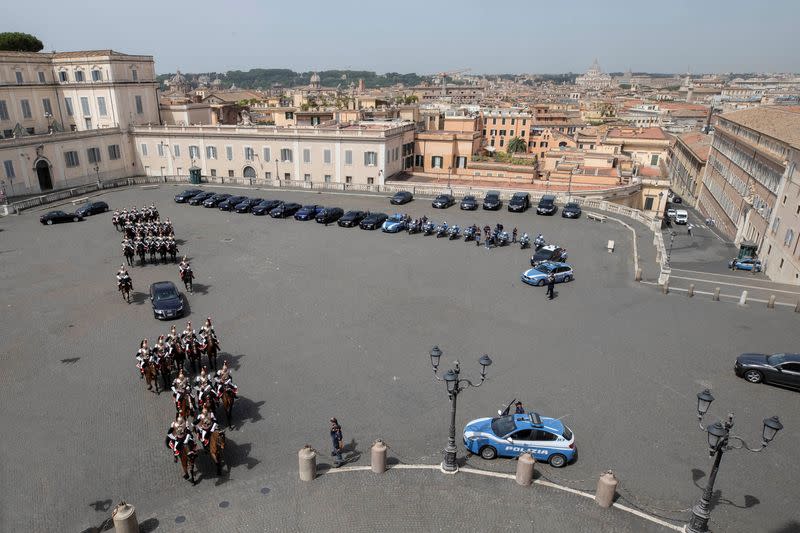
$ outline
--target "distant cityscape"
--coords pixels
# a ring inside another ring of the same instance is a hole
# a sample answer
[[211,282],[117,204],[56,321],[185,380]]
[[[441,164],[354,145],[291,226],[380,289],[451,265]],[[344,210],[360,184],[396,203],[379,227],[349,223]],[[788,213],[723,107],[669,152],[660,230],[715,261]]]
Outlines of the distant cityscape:
[[28,195],[121,176],[187,177],[191,168],[207,180],[242,179],[275,184],[367,190],[404,186],[489,187],[596,197],[633,207],[655,217],[665,217],[671,193],[702,212],[730,241],[752,243],[766,259],[766,272],[772,279],[795,282],[800,274],[800,257],[792,252],[800,233],[800,222],[792,206],[783,202],[798,186],[796,163],[800,140],[800,77],[795,74],[683,74],[606,73],[596,58],[583,74],[523,75],[478,75],[465,68],[425,75],[338,70],[300,73],[282,69],[156,75],[154,57],[103,50],[54,53],[0,52],[0,152],[6,197]]

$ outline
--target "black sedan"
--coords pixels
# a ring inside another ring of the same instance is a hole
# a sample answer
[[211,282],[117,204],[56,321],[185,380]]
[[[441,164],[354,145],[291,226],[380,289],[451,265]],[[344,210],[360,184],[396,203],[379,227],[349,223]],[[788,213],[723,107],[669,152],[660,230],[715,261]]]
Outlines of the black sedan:
[[390,203],[394,205],[401,205],[410,202],[413,198],[412,193],[407,191],[399,191],[393,195],[390,199]]
[[41,224],[51,225],[56,223],[69,222],[77,222],[84,219],[83,217],[77,213],[69,213],[60,210],[52,211],[40,216]]
[[90,216],[96,214],[105,212],[109,210],[109,207],[107,203],[102,201],[95,202],[90,202],[76,209],[77,214],[83,217]]
[[580,205],[574,202],[568,202],[562,210],[562,218],[578,218],[581,216],[582,212]]
[[473,195],[466,195],[462,200],[460,204],[460,210],[477,210],[478,206],[479,205],[475,196]]
[[203,201],[203,206],[206,208],[211,208],[216,207],[222,202],[226,200],[232,196],[231,194],[223,193],[221,194],[215,194]]
[[768,383],[800,390],[800,354],[778,353],[772,355],[753,353],[746,353],[737,357],[734,369],[736,375],[745,379],[751,383]]
[[210,198],[216,194],[212,192],[202,192],[192,197],[187,201],[189,205],[194,206],[203,205],[204,201]]
[[318,214],[317,214],[315,219],[317,223],[328,224],[334,222],[340,219],[344,214],[343,208],[333,207],[328,207]]
[[531,258],[530,262],[533,267],[543,262],[563,262],[567,260],[568,255],[566,250],[560,247],[553,245],[546,245],[535,251]]
[[380,227],[385,222],[388,217],[388,215],[384,213],[370,213],[360,222],[359,227],[364,230],[374,230]]
[[318,214],[324,210],[324,206],[320,205],[304,205],[301,209],[297,211],[294,215],[295,220],[302,221],[306,221],[310,220],[315,219]]
[[367,217],[369,213],[362,211],[347,211],[336,223],[341,227],[351,228],[359,225],[362,220]]
[[193,197],[203,192],[201,189],[188,189],[176,195],[175,195],[174,199],[175,203],[185,203],[189,201]]
[[508,211],[513,212],[523,212],[527,210],[530,206],[530,193],[516,192],[509,201],[508,206]]
[[500,193],[496,191],[489,191],[485,196],[483,202],[483,206],[482,206],[484,210],[499,210],[502,206],[502,201],[500,198]]
[[283,204],[283,202],[278,200],[265,200],[251,208],[251,213],[256,216],[263,216],[267,215],[274,209],[279,206]]
[[235,205],[234,210],[238,213],[245,213],[250,211],[254,207],[263,202],[263,198],[248,198],[243,201]]
[[303,207],[298,203],[282,203],[282,204],[271,210],[269,214],[271,218],[285,218],[293,215]]
[[235,206],[248,199],[246,196],[231,196],[224,200],[217,205],[218,209],[226,211],[230,211],[234,210]]
[[455,199],[452,195],[446,194],[440,194],[433,200],[432,205],[433,208],[442,209],[448,208],[455,204]]
[[150,298],[153,310],[154,318],[161,320],[171,320],[183,316],[184,310],[184,303],[181,295],[174,284],[169,281],[161,281],[151,284],[150,289]]

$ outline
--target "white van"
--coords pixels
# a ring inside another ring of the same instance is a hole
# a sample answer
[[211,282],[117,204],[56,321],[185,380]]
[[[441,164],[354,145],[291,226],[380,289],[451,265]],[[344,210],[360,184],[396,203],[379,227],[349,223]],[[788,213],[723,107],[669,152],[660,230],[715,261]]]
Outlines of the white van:
[[676,224],[685,225],[688,223],[688,212],[685,210],[679,209],[675,211],[675,216],[674,220]]

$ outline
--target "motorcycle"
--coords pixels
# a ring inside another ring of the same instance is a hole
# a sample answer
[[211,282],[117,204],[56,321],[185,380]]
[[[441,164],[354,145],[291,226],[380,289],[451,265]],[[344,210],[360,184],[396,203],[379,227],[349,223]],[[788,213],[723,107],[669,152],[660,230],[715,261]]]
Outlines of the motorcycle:
[[510,238],[508,232],[504,231],[497,233],[496,240],[497,246],[503,246],[507,245],[510,241]]
[[459,225],[454,225],[456,226],[451,227],[448,232],[448,239],[450,240],[459,239],[461,235],[461,231]]
[[422,228],[425,236],[428,236],[433,234],[436,228],[436,226],[432,221],[428,221],[430,222],[425,223]]
[[444,225],[440,225],[436,230],[436,234],[437,238],[439,238],[447,235],[448,230],[448,226]]
[[529,247],[530,245],[530,238],[527,234],[523,234],[521,238],[519,240],[520,247],[521,249],[525,249]]
[[476,235],[476,228],[473,226],[468,226],[464,231],[464,240],[466,241],[470,241],[474,239]]
[[540,234],[535,238],[534,243],[533,243],[536,249],[537,250],[544,246],[546,243],[544,237]]
[[409,235],[410,234],[419,233],[421,230],[421,224],[418,222],[413,222],[408,225],[407,231]]

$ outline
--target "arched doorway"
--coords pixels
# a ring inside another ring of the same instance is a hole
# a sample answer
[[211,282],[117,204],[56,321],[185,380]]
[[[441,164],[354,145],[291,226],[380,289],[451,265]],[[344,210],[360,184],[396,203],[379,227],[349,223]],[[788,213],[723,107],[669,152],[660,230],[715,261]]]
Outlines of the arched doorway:
[[36,162],[35,167],[39,183],[40,190],[44,191],[47,190],[52,190],[53,188],[49,162],[43,159],[41,159]]
[[253,167],[249,166],[245,166],[247,167],[244,167],[243,174],[245,178],[255,178],[256,176],[256,172]]

